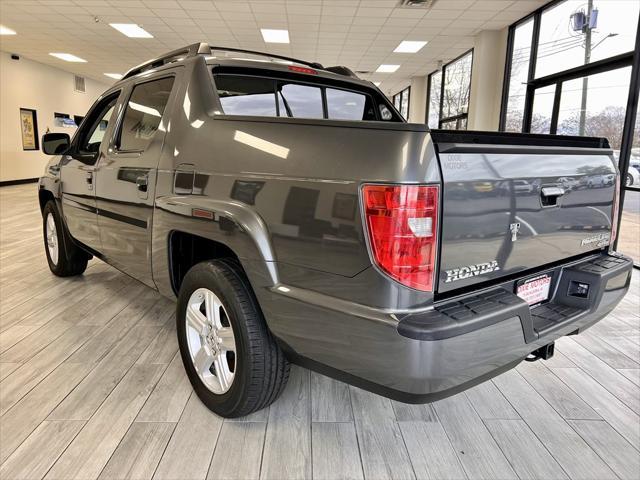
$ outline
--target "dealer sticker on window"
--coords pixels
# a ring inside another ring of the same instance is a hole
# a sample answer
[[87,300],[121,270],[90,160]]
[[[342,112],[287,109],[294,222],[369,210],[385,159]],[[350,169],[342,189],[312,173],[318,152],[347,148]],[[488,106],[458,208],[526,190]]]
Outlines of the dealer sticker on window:
[[527,280],[517,286],[516,294],[530,305],[534,305],[542,302],[548,299],[551,285],[551,275],[545,274]]

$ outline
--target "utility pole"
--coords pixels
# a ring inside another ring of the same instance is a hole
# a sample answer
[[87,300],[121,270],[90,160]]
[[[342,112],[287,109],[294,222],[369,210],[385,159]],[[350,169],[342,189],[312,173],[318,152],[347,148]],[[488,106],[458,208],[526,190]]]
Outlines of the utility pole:
[[[587,13],[584,29],[585,37],[585,43],[584,64],[586,65],[590,62],[592,46],[592,24],[591,19],[593,11],[593,0],[588,0]],[[587,101],[588,80],[588,76],[584,76],[582,83],[582,89],[581,104],[579,122],[579,135],[584,137],[585,133]]]

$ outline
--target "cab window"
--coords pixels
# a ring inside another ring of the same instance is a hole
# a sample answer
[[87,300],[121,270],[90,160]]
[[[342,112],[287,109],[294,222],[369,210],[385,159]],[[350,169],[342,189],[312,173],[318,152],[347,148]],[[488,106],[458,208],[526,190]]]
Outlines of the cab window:
[[135,86],[127,103],[119,136],[118,149],[124,151],[144,151],[147,147],[158,129],[174,83],[174,77],[168,77],[150,81]]

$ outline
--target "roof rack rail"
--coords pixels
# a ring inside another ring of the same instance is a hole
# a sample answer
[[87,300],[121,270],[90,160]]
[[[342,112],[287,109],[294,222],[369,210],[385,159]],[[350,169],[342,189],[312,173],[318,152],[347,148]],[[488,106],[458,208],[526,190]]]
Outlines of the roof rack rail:
[[325,70],[337,74],[354,78],[358,79],[359,77],[349,68],[345,66],[337,65],[339,66],[334,66],[326,67]]
[[150,69],[159,67],[166,64],[176,61],[182,58],[193,57],[200,54],[211,55],[211,47],[206,43],[195,43],[185,47],[169,52],[157,58],[145,62],[127,71],[123,77],[125,79]]
[[210,46],[210,50],[217,50],[235,52],[245,53],[269,57],[293,62],[305,65],[317,69],[325,69],[320,63],[314,62],[310,62],[290,57],[274,54],[237,48],[225,47]]

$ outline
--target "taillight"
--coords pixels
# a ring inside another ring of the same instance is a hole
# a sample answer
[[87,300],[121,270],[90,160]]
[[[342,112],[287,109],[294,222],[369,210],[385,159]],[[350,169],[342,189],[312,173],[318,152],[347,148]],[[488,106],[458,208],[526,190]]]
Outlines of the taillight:
[[379,268],[401,284],[422,291],[433,291],[435,264],[437,244],[437,227],[439,186],[386,185],[365,185],[362,190],[363,207],[371,252],[373,259]]
[[612,211],[611,227],[610,242],[610,250],[613,250],[613,246],[616,239],[617,233],[618,217],[620,194],[620,175],[616,175],[615,184],[614,201]]

